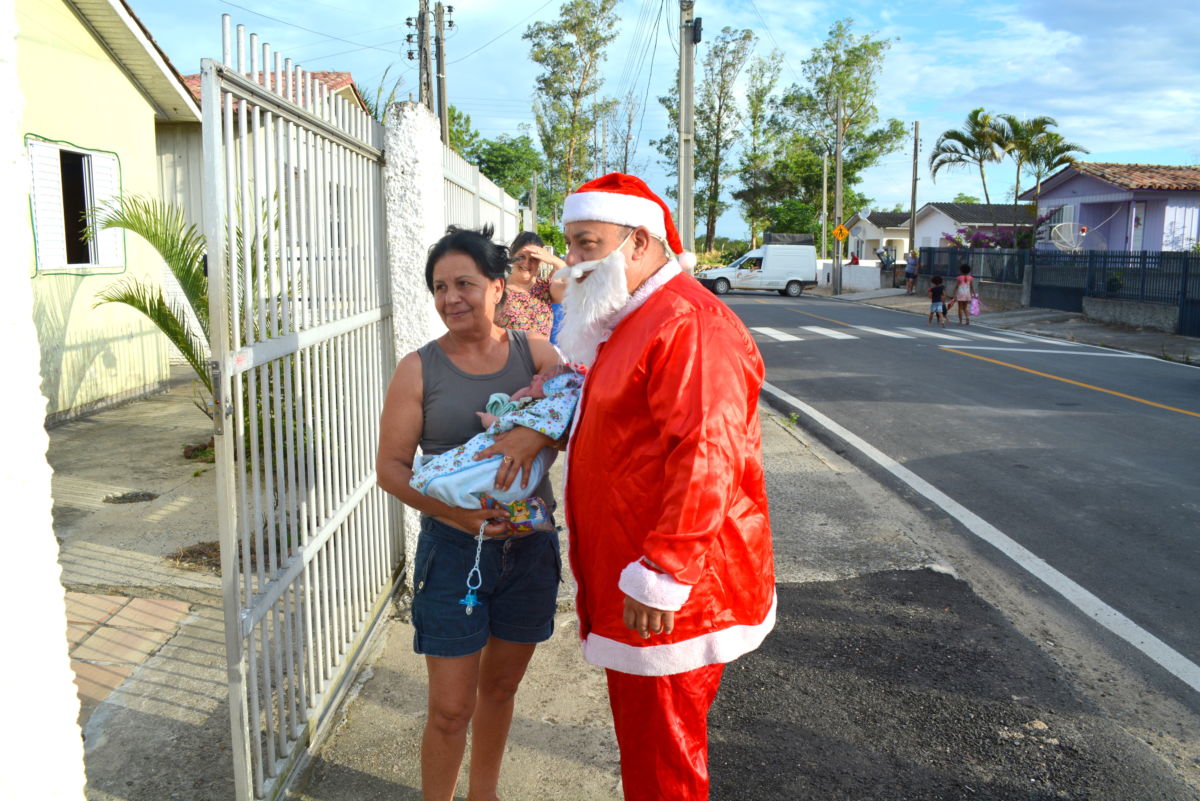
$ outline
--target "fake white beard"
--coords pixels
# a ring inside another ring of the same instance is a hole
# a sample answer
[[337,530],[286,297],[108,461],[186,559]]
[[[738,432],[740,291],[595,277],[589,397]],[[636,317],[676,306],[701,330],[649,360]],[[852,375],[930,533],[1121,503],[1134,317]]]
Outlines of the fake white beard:
[[[573,276],[569,279],[563,303],[563,322],[558,341],[569,361],[590,366],[593,362],[608,322],[630,299],[625,271],[626,265],[624,254],[619,247],[606,257],[598,261],[586,280],[580,283]],[[573,272],[582,267],[582,272],[589,272],[587,263],[567,268]]]

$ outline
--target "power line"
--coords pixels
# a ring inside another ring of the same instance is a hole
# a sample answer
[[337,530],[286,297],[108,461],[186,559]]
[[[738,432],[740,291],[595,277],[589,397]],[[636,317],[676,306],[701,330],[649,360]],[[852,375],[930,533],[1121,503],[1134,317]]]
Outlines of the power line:
[[774,37],[770,27],[766,21],[754,0],[750,0],[751,5],[763,25],[763,27],[776,49],[780,53],[780,57],[796,79],[798,84],[803,84],[803,80],[797,74],[786,57],[786,51],[780,46]]
[[512,31],[537,14],[547,6],[551,4],[555,0],[547,0],[547,2],[523,19],[475,50],[454,61],[448,62],[448,64],[456,64],[469,58],[492,44]]
[[394,51],[372,45],[367,45],[293,23],[287,20],[267,15],[249,8],[227,0],[220,0],[220,2],[259,17],[266,19],[320,36],[353,45],[360,49],[374,49],[395,55]]
[[650,87],[653,74],[654,64],[659,37],[662,19],[666,10],[666,0],[661,0],[659,13],[657,16],[655,26],[653,52],[651,56],[650,68],[644,93],[637,137],[635,137],[633,151],[636,155],[637,150],[640,145],[640,139],[642,134]]

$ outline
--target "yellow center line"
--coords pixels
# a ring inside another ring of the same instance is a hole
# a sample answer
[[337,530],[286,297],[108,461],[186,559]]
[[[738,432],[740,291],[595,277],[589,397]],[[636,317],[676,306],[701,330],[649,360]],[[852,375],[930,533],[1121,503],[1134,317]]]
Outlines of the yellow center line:
[[1122,398],[1154,407],[1194,417],[1200,418],[1200,413],[1190,411],[1166,405],[1120,392],[1100,387],[1013,364],[946,346],[940,346],[943,350],[960,355],[966,356],[1035,375]]

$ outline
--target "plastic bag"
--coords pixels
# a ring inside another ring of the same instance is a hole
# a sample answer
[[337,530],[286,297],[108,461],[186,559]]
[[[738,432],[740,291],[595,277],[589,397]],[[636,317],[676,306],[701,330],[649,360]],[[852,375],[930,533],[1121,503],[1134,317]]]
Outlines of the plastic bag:
[[973,297],[970,302],[969,307],[969,312],[971,316],[978,316],[982,310],[982,305],[978,297]]

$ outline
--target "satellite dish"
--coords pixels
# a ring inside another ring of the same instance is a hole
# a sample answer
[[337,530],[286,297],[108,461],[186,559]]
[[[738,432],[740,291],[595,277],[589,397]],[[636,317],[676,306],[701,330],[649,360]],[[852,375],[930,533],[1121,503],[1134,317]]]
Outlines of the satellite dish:
[[862,227],[857,225],[851,229],[851,234],[856,238],[861,239],[863,231]]
[[1069,252],[1076,252],[1082,250],[1087,228],[1071,221],[1054,225],[1050,234],[1050,240],[1058,250]]

